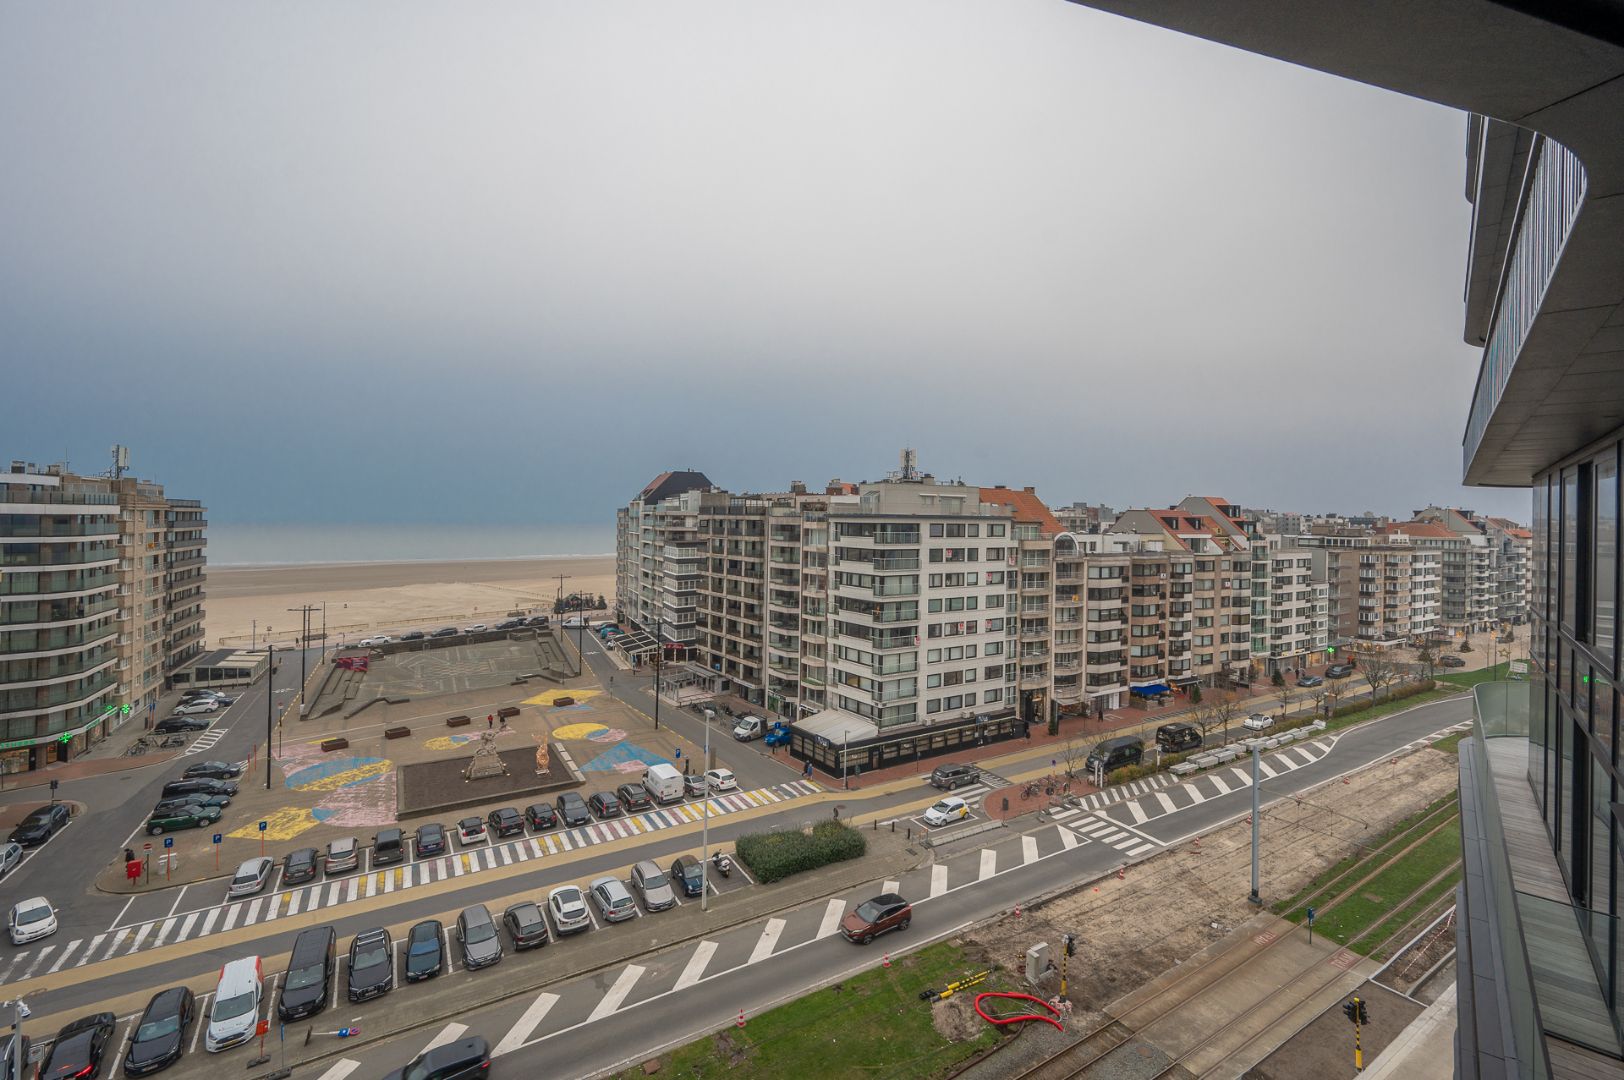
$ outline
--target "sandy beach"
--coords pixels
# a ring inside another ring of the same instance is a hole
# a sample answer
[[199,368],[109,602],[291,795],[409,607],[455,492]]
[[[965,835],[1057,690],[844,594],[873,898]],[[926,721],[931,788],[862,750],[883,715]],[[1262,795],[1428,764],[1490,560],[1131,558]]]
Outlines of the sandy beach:
[[299,616],[287,610],[307,604],[326,607],[326,628],[334,640],[416,627],[498,621],[512,611],[547,613],[560,588],[559,575],[564,575],[563,592],[602,594],[613,608],[614,560],[612,556],[460,561],[330,564],[210,569],[208,573],[205,629],[208,648],[247,645],[257,620],[257,640],[283,644],[291,644],[299,630]]

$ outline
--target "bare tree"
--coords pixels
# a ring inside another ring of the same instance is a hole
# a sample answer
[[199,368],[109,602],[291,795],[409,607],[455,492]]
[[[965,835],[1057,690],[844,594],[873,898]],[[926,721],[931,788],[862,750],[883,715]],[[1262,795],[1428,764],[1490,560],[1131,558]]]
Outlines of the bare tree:
[[1309,694],[1314,704],[1314,711],[1317,716],[1322,716],[1328,720],[1329,714],[1326,704],[1330,694],[1330,689],[1323,685],[1310,689]]
[[1227,695],[1227,691],[1214,689],[1196,704],[1191,714],[1192,720],[1201,731],[1203,744],[1207,743],[1211,734],[1219,725],[1218,706],[1219,699]]
[[1281,705],[1281,721],[1284,722],[1288,718],[1292,703],[1297,700],[1297,688],[1283,682],[1275,688],[1275,694]]
[[1388,654],[1373,651],[1360,658],[1360,669],[1373,689],[1373,703],[1402,676],[1402,668]]
[[1217,695],[1218,699],[1213,705],[1214,725],[1223,727],[1223,744],[1227,746],[1228,738],[1228,732],[1230,724],[1242,711],[1242,704],[1240,698],[1232,691],[1224,691]]
[[1429,680],[1434,677],[1436,661],[1430,642],[1424,642],[1417,656],[1417,660],[1425,669],[1426,676]]
[[1077,739],[1073,738],[1067,740],[1060,752],[1060,760],[1063,766],[1064,774],[1068,781],[1076,780],[1078,770],[1086,758],[1087,749],[1079,745]]

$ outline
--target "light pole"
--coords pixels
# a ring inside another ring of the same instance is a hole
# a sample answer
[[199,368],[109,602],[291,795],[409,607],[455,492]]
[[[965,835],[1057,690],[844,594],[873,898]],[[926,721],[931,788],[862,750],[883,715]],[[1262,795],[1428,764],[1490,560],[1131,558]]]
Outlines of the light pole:
[[1249,900],[1253,905],[1261,906],[1259,886],[1260,793],[1261,742],[1254,741],[1252,748],[1252,811],[1251,892]]
[[660,642],[661,618],[657,613],[654,639],[656,648],[653,666],[654,674],[654,700],[653,723],[656,732],[659,727],[660,683],[663,660],[663,649]]
[[310,622],[310,618],[316,609],[313,605],[307,604],[287,611],[301,613],[303,618],[302,635],[300,642],[301,675],[297,699],[301,721],[304,717],[305,705],[306,658],[307,654]]
[[[708,843],[708,830],[710,795],[707,776],[701,773],[704,786],[704,801],[702,811],[702,888],[701,903],[702,911],[708,911],[708,868],[709,864]],[[707,708],[705,712],[704,761],[708,770],[710,758],[710,740],[711,722],[715,711]]]
[[11,1060],[8,1064],[8,1076],[23,1080],[25,1062],[23,1058],[21,1039],[21,1022],[24,1006],[22,1001],[19,999],[4,1003],[12,1006],[11,1037],[10,1046],[8,1050]]
[[266,716],[267,728],[266,781],[266,790],[272,790],[272,737],[274,716],[275,692],[274,682],[276,670],[274,655],[274,644],[268,643],[267,700],[267,712]]

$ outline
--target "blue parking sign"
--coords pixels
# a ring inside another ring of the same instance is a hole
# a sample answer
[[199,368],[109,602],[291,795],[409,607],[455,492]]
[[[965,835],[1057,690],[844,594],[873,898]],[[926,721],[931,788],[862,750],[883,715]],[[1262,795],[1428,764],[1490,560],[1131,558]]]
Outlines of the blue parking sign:
[[174,847],[174,837],[164,837],[164,846],[166,849]]
[[217,845],[222,843],[223,838],[222,834],[217,833],[213,835],[212,842]]
[[261,833],[267,831],[268,827],[268,820],[262,820],[258,822],[258,829]]

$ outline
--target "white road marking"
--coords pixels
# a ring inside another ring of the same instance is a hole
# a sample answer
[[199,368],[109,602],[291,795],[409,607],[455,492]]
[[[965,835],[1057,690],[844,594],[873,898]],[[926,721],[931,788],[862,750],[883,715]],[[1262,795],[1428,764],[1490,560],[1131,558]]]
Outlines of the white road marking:
[[529,1038],[559,999],[558,995],[550,993],[542,993],[537,997],[503,1038],[492,1051],[492,1057],[498,1057],[521,1047]]
[[33,977],[34,973],[56,948],[56,945],[46,945],[35,958],[22,977],[24,981]]
[[1149,815],[1142,808],[1139,800],[1135,800],[1124,803],[1123,806],[1134,820],[1135,824],[1143,824],[1149,819]]
[[90,961],[99,945],[107,937],[106,933],[93,936],[84,953],[74,966],[82,966]]
[[424,1046],[420,1054],[424,1053],[457,1040],[468,1030],[466,1025],[453,1022],[447,1024],[429,1043]]
[[944,864],[934,864],[931,868],[931,879],[929,895],[933,897],[939,896],[946,892],[948,880],[948,867]]
[[708,941],[700,941],[675,984],[674,989],[682,989],[695,984],[701,980],[705,969],[718,947],[718,942]]
[[[1153,796],[1162,808],[1165,814],[1175,813],[1178,808],[1168,795],[1162,791],[1156,791]],[[1144,822],[1136,821],[1135,824],[1141,824]]]
[[1063,849],[1070,850],[1076,847],[1079,841],[1078,835],[1068,828],[1059,828]]
[[190,885],[184,885],[176,897],[169,913],[169,916],[173,916],[177,910],[185,893]]
[[318,1080],[343,1080],[360,1067],[361,1063],[352,1059],[342,1058],[319,1077]]
[[129,928],[123,928],[116,931],[112,942],[103,956],[104,960],[112,956],[130,933]]
[[884,893],[896,893],[900,888],[900,882],[895,880],[888,880],[883,883],[881,891]]
[[752,964],[757,963],[771,956],[786,925],[786,921],[778,918],[769,918],[763,928],[757,942],[752,951],[748,963]]
[[84,939],[74,939],[65,946],[55,962],[48,970],[47,974],[53,974],[59,970],[81,943]]
[[206,936],[211,932],[223,909],[222,907],[216,907],[209,910],[205,918],[202,926],[199,932],[200,936]]
[[985,880],[991,877],[996,873],[997,857],[995,850],[991,848],[983,848],[980,853],[980,860],[978,880]]
[[1023,865],[1029,865],[1038,860],[1038,846],[1036,837],[1032,835],[1024,835],[1022,839],[1023,853]]
[[589,1022],[601,1019],[617,1011],[643,974],[646,969],[638,965],[628,965],[621,973],[614,983],[589,1016]]
[[253,924],[256,920],[263,904],[264,897],[257,897],[250,902],[244,921],[244,926]]
[[352,902],[357,899],[358,892],[363,878],[357,877],[350,879],[346,893],[346,900]]
[[185,940],[201,914],[195,911],[185,916],[177,933],[176,941]]
[[821,939],[832,935],[838,931],[847,904],[844,900],[836,898],[828,901],[818,932],[817,937]]

